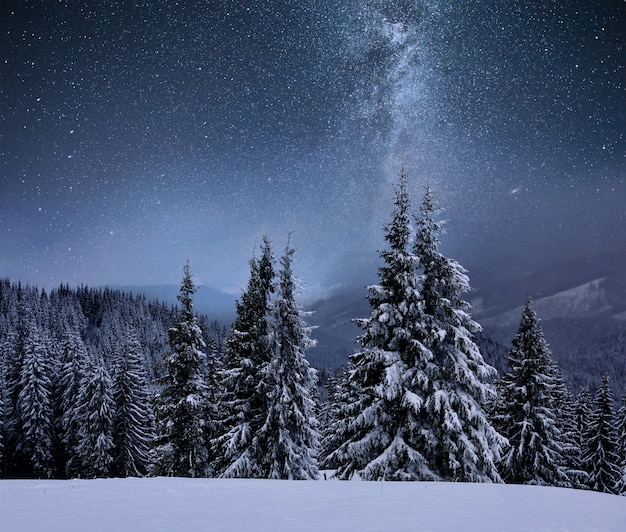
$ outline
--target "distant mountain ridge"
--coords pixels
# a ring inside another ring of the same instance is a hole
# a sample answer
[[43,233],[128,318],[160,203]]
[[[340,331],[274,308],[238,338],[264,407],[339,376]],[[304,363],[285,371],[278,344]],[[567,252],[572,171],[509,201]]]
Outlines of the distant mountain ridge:
[[[626,331],[626,253],[617,253],[592,260],[570,261],[551,268],[503,281],[501,276],[490,284],[485,271],[476,276],[480,288],[465,295],[472,306],[472,316],[484,328],[484,346],[495,347],[496,359],[491,352],[489,362],[501,368],[506,362],[498,359],[506,355],[518,327],[525,296],[533,295],[533,304],[553,353],[569,380],[577,385],[586,383],[593,389],[602,372],[609,372],[615,375],[616,392],[626,384],[626,354],[620,351]],[[354,352],[357,338],[362,332],[352,320],[369,316],[370,310],[366,285],[341,289],[327,297],[306,305],[305,310],[313,312],[306,320],[314,329],[312,336],[318,342],[317,347],[306,353],[310,361],[316,368],[333,370],[347,362],[348,355]],[[195,300],[195,310],[229,327],[235,316],[237,296],[200,285]],[[141,293],[147,297],[174,304],[179,290],[177,285],[128,286],[111,287],[128,292]],[[595,352],[602,363],[592,364]]]
[[[613,317],[619,316],[623,311],[618,302],[613,301],[612,283],[609,277],[603,277],[534,301],[533,307],[542,320],[565,318],[579,318],[604,316]],[[517,325],[524,305],[520,305],[513,309],[491,317],[483,318],[481,322],[483,326],[500,326]]]
[[[602,268],[588,267],[585,272],[557,268],[533,276],[536,283],[529,283],[529,277],[509,281],[506,292],[494,294],[491,287],[466,294],[473,307],[472,316],[484,328],[484,333],[477,339],[490,363],[500,368],[507,366],[505,358],[518,327],[525,296],[516,298],[526,290],[535,296],[532,304],[540,319],[545,336],[568,381],[577,388],[585,383],[594,392],[603,373],[611,374],[615,392],[618,396],[626,385],[626,353],[624,349],[626,333],[626,266],[622,270],[614,263]],[[345,290],[311,305],[306,309],[314,312],[307,321],[318,327],[313,334],[319,345],[308,354],[315,367],[333,369],[347,362],[347,356],[354,351],[357,337],[362,332],[352,320],[369,316],[370,310],[366,287]],[[558,289],[550,293],[548,280],[559,278]],[[483,305],[484,298],[489,300],[488,310]],[[605,275],[595,277],[600,269]]]

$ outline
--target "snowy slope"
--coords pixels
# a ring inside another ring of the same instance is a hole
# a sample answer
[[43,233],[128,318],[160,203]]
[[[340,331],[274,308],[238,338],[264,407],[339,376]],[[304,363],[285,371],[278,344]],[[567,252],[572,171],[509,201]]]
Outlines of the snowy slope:
[[420,531],[433,530],[456,531],[553,531],[558,530],[620,532],[626,531],[626,497],[567,489],[480,484],[305,481],[236,480],[151,478],[54,481],[28,480],[0,480],[0,529],[5,532],[86,532],[233,531]]
[[[608,302],[608,296],[606,288],[606,278],[601,278],[543,298],[533,300],[533,307],[542,320],[547,320],[557,318],[578,318],[589,317],[609,312],[611,308]],[[484,327],[498,326],[507,326],[519,324],[523,304],[512,310],[490,318],[482,318],[481,323]]]

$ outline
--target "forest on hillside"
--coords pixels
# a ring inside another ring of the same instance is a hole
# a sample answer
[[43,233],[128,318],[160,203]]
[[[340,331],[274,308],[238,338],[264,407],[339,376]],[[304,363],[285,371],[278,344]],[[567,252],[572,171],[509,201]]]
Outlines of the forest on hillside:
[[497,345],[482,336],[463,296],[470,287],[465,268],[438,251],[442,229],[436,204],[428,187],[415,216],[403,174],[397,184],[394,209],[385,230],[386,249],[382,249],[378,283],[368,288],[369,317],[354,318],[361,332],[344,368],[312,367],[305,353],[316,346],[308,317],[297,302],[297,283],[292,270],[293,250],[290,239],[278,261],[267,236],[251,261],[249,283],[236,304],[236,317],[229,329],[193,311],[194,283],[188,263],[184,266],[177,307],[116,290],[62,287],[49,291],[0,279],[0,476],[39,478],[158,476],[317,479],[321,469],[332,469],[340,479],[436,480],[553,485],[618,493],[626,492],[626,401],[617,412],[608,374],[594,393],[583,385],[575,398],[546,342],[531,300],[527,300],[505,361]]

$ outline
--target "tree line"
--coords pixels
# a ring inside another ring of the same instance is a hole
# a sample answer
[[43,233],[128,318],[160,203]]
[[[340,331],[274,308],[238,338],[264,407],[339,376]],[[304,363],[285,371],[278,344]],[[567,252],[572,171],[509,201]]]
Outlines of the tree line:
[[385,229],[386,248],[380,252],[379,283],[368,288],[369,317],[355,320],[362,332],[347,367],[329,379],[325,403],[318,401],[318,372],[310,366],[304,353],[315,344],[306,314],[297,303],[298,284],[292,269],[294,251],[289,240],[277,265],[267,236],[250,261],[249,283],[237,302],[235,319],[228,332],[196,315],[193,308],[194,283],[189,266],[185,264],[177,308],[114,292],[63,287],[50,293],[0,281],[0,461],[3,476],[57,477],[162,476],[316,479],[323,468],[340,479],[499,482],[549,485],[626,493],[626,399],[616,415],[608,378],[604,378],[592,405],[590,391],[583,387],[575,401],[546,343],[538,319],[528,298],[505,368],[500,374],[485,360],[476,342],[481,326],[472,319],[464,294],[470,289],[466,269],[439,251],[443,226],[430,187],[426,187],[417,217],[413,214],[404,171],[395,188],[394,210]]

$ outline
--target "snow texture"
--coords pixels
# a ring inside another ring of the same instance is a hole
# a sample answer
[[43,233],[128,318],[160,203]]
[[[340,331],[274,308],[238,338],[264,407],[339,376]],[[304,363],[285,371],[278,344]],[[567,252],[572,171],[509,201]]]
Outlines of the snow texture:
[[248,479],[189,479],[160,477],[143,479],[53,480],[0,480],[0,512],[3,530],[37,532],[96,532],[225,531],[255,530],[260,532],[301,531],[414,531],[419,530],[440,531],[587,531],[620,532],[626,529],[626,497],[570,489],[533,486],[431,482],[399,482],[283,481]]

